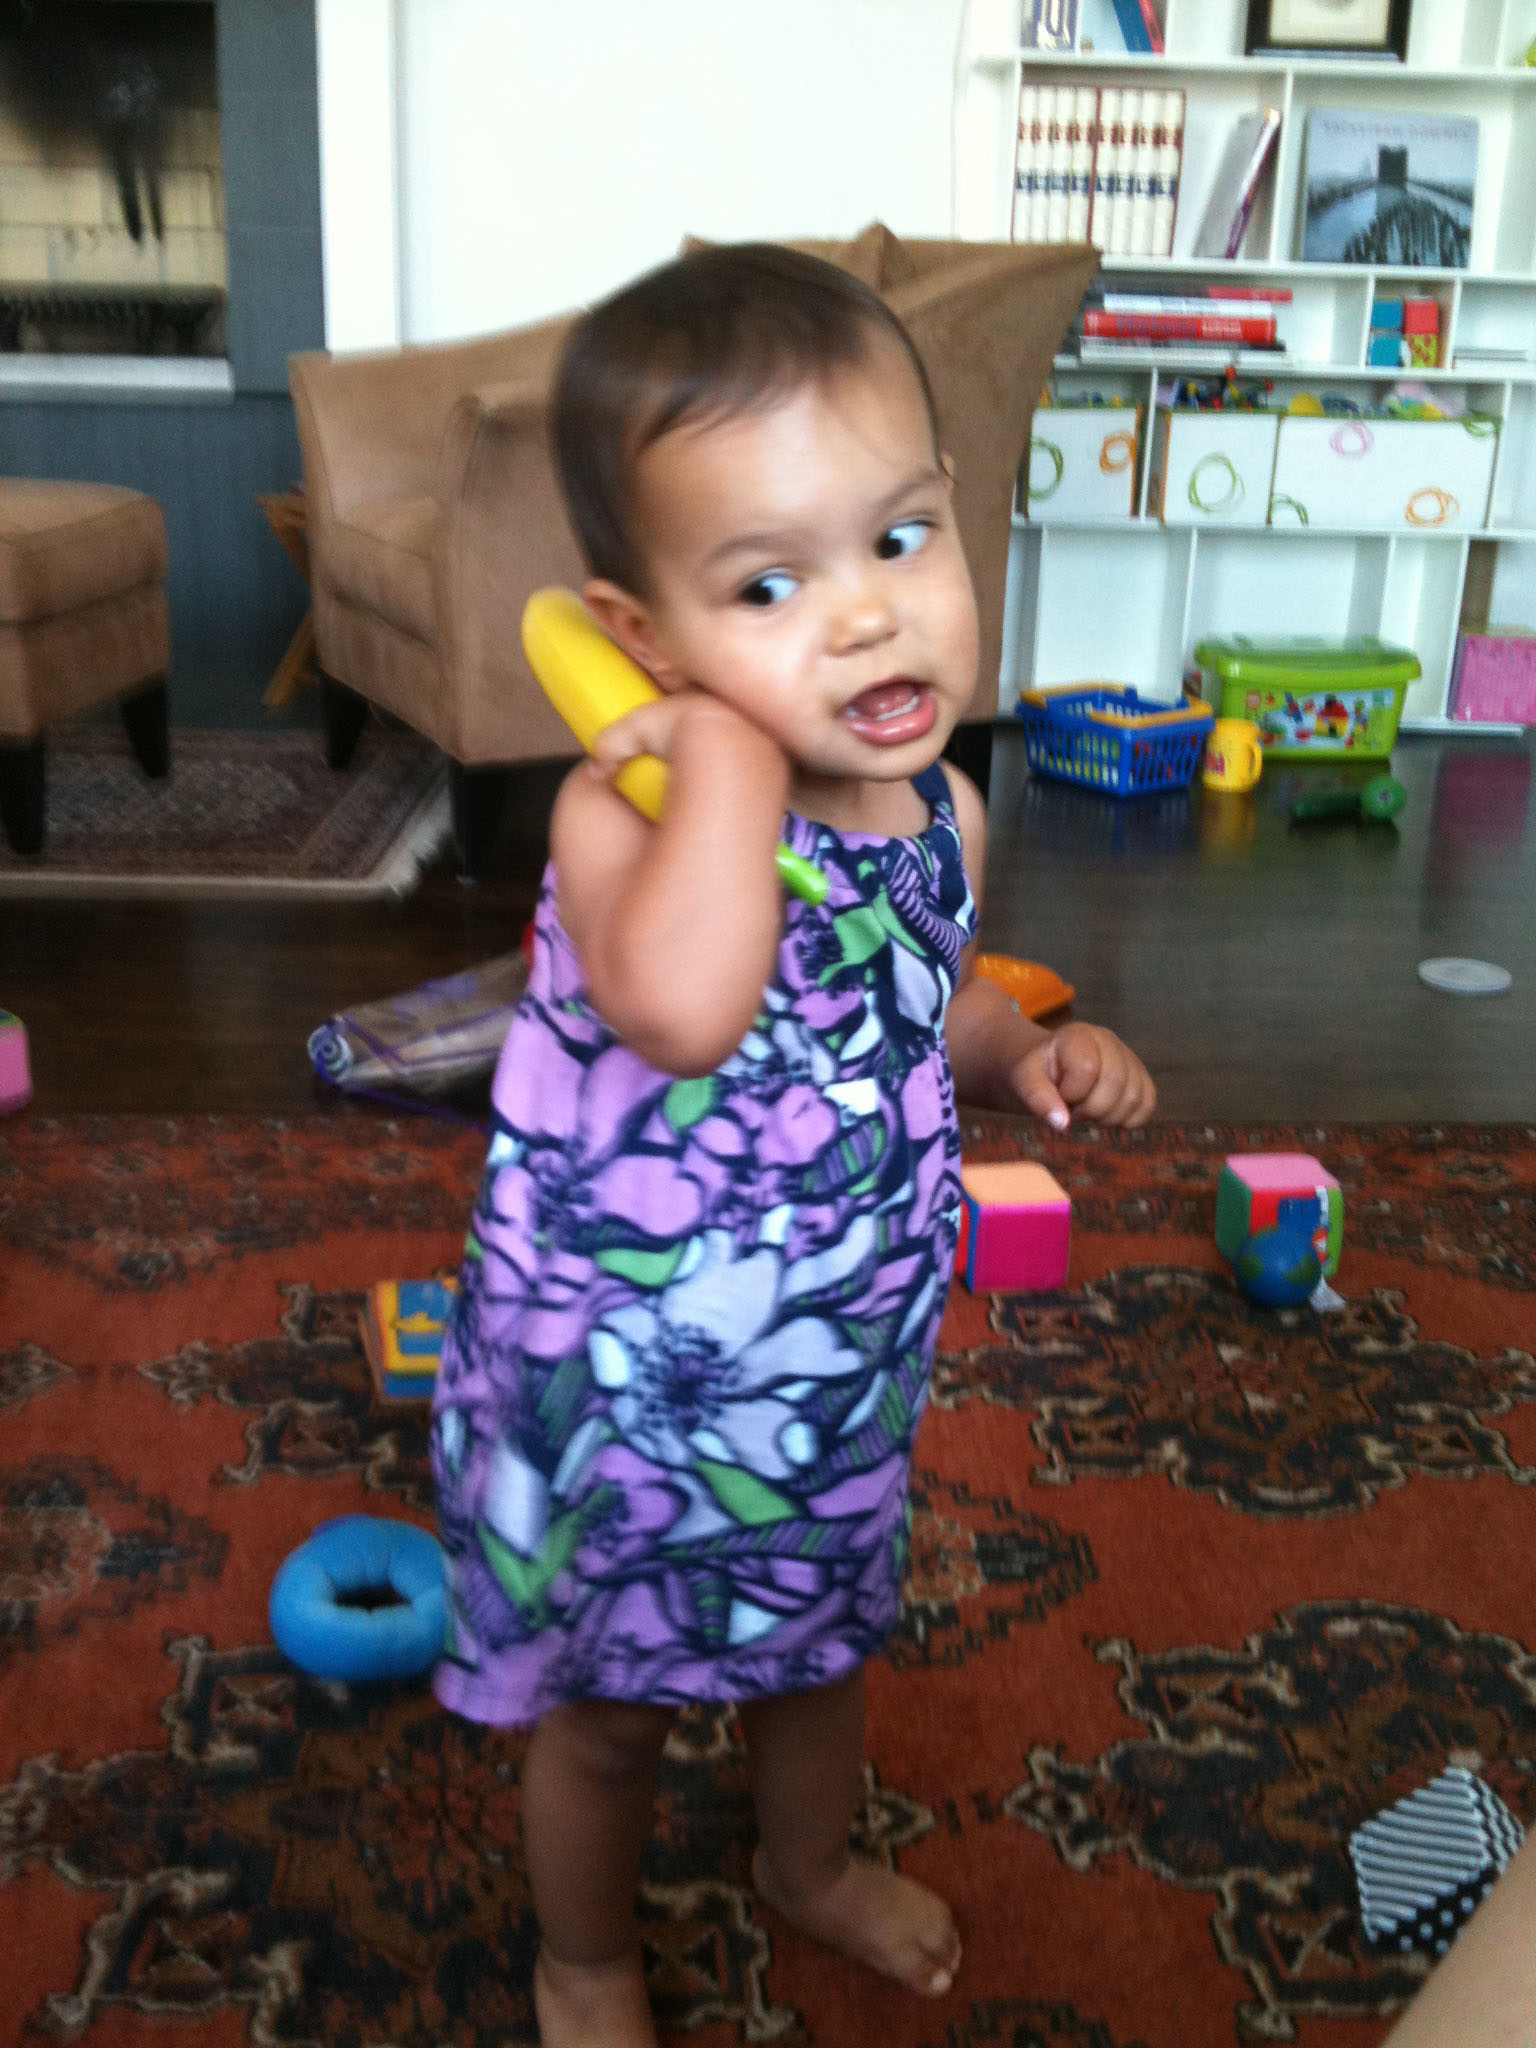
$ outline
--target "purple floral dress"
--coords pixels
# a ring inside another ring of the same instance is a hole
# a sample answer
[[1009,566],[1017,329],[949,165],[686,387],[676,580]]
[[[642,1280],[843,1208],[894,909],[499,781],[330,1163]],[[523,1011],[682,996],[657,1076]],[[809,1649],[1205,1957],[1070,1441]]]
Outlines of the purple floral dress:
[[450,1638],[434,1680],[444,1705],[483,1723],[519,1724],[587,1696],[666,1704],[770,1695],[835,1681],[871,1655],[895,1623],[906,1558],[906,1474],[953,1262],[958,1215],[958,1134],[942,1022],[976,918],[945,774],[937,764],[914,783],[932,809],[929,828],[910,840],[843,834],[791,815],[784,836],[827,873],[831,892],[818,909],[790,900],[775,972],[752,1030],[716,1074],[677,1080],[625,1047],[591,1007],[546,874],[529,988],[504,1045],[494,1084],[495,1127],[437,1383],[431,1447],[451,1596]]

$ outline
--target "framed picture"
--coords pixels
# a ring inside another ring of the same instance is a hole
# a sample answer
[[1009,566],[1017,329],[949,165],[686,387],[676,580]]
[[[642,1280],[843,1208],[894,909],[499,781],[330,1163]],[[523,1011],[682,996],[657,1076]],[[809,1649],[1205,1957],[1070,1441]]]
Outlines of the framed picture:
[[1405,61],[1411,0],[1248,0],[1245,50],[1249,55],[1279,52],[1298,56],[1384,58]]

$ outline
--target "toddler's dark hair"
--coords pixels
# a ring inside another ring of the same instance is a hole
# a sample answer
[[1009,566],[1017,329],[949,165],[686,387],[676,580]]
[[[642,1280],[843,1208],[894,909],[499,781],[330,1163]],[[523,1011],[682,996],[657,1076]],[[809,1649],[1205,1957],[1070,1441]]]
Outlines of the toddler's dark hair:
[[648,273],[587,311],[566,339],[556,376],[550,423],[554,460],[572,524],[593,573],[632,591],[643,592],[646,570],[631,530],[630,486],[635,462],[645,449],[683,421],[738,415],[802,383],[863,363],[881,337],[894,342],[910,360],[921,390],[937,453],[940,443],[935,403],[924,365],[903,325],[874,290],[834,265],[778,244],[743,243],[700,247]]

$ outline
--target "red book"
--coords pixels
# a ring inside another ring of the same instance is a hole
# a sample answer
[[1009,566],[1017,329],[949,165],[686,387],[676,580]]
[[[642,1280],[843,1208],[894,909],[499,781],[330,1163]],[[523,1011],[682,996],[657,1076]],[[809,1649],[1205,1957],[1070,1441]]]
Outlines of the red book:
[[1281,303],[1290,304],[1294,295],[1289,288],[1271,286],[1241,287],[1213,284],[1205,287],[1205,296],[1214,299]]
[[1269,343],[1277,338],[1274,315],[1228,316],[1216,313],[1199,315],[1121,314],[1092,310],[1083,314],[1083,333],[1090,336],[1155,341],[1176,340]]
[[1164,43],[1162,29],[1152,0],[1138,0],[1149,41],[1151,54],[1164,54]]

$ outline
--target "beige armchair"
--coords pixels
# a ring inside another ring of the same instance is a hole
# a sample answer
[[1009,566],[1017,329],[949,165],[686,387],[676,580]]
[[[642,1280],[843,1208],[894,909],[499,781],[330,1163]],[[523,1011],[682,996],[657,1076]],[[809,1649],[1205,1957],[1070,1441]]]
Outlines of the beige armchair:
[[[546,396],[568,317],[484,340],[360,356],[298,355],[290,363],[308,504],[317,650],[325,680],[327,757],[338,767],[348,760],[369,703],[392,713],[434,741],[450,759],[456,849],[462,874],[481,873],[495,829],[508,763],[571,755],[574,743],[525,666],[519,626],[526,596],[544,583],[579,584],[585,572],[563,510],[545,439]],[[877,223],[850,243],[799,243],[871,282],[905,322],[928,367],[957,481],[956,512],[978,594],[982,659],[972,717],[989,721],[996,707],[1011,513],[1032,411],[1061,338],[1098,262],[1091,247],[900,241]]]

